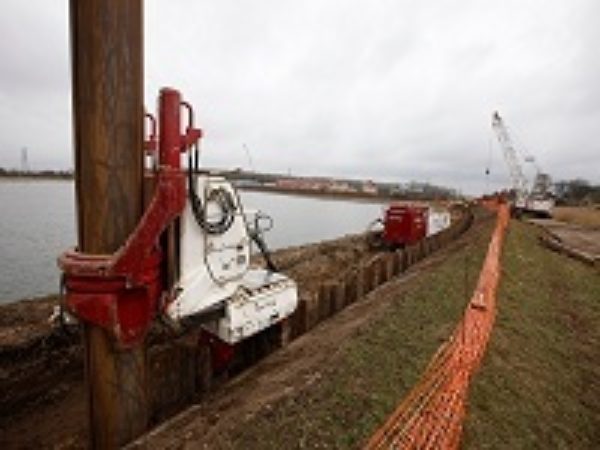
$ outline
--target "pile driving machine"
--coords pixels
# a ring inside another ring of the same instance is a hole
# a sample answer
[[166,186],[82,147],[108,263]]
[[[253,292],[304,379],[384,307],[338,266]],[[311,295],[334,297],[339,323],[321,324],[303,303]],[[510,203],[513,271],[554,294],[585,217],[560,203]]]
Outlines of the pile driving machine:
[[[145,145],[146,153],[157,159],[154,171],[155,186],[153,195],[137,227],[121,248],[111,255],[86,255],[76,250],[68,251],[59,258],[59,265],[64,274],[66,311],[81,321],[104,327],[113,335],[118,345],[126,348],[142,342],[153,320],[160,317],[175,327],[194,325],[201,326],[218,349],[231,348],[242,341],[284,320],[292,314],[297,304],[297,287],[293,280],[276,271],[268,258],[267,269],[250,268],[251,242],[256,240],[260,249],[265,249],[259,230],[249,228],[239,196],[233,186],[224,178],[199,169],[199,142],[202,132],[194,126],[193,111],[176,90],[165,88],[160,93],[158,126],[151,115],[152,129]],[[181,116],[187,116],[187,126],[182,134]],[[187,156],[187,168],[180,163],[183,155]]]

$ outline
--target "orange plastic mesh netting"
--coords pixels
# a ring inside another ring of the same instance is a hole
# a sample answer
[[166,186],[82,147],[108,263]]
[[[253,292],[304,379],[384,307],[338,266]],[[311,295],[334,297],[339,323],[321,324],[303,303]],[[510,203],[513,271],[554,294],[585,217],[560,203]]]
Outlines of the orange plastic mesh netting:
[[419,382],[383,425],[372,436],[365,448],[370,450],[396,448],[410,449],[414,448],[423,449],[457,448],[460,443],[469,382],[481,361],[493,326],[496,310],[496,293],[500,276],[500,260],[502,245],[509,218],[509,211],[507,205],[501,204],[493,207],[498,211],[497,220],[485,260],[479,276],[478,283],[462,319],[449,339],[438,350],[430,362]]

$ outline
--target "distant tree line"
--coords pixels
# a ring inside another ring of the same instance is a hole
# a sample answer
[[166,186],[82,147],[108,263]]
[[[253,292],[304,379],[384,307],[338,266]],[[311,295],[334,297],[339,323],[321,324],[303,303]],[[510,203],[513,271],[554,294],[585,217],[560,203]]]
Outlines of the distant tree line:
[[73,172],[65,170],[52,170],[30,171],[25,171],[14,169],[8,169],[0,167],[0,177],[21,178],[34,178],[57,179],[73,179]]
[[560,181],[555,183],[554,186],[557,203],[565,205],[581,205],[600,204],[600,185],[595,185],[584,179],[576,178],[578,179]]
[[452,200],[461,198],[461,194],[457,190],[442,186],[435,185],[425,182],[414,182],[404,183],[406,184],[382,183],[377,183],[380,195],[386,196],[400,200]]
[[241,180],[254,182],[260,184],[274,183],[282,179],[297,179],[328,180],[346,184],[358,192],[362,191],[362,187],[365,182],[371,182],[377,187],[377,195],[402,200],[448,200],[461,198],[461,194],[457,190],[424,182],[420,182],[412,181],[408,183],[399,183],[381,182],[369,180],[327,177],[323,176],[318,177],[294,176],[288,174],[276,173],[262,173],[250,171],[245,171],[238,168],[232,171],[221,171],[227,178],[238,181]]

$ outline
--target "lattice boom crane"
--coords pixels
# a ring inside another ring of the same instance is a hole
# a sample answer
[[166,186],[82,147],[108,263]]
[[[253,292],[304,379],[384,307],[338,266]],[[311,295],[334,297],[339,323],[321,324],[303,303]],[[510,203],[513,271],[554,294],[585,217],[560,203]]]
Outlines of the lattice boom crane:
[[517,207],[524,207],[527,194],[527,182],[520,164],[517,158],[516,152],[510,137],[502,119],[497,111],[494,111],[492,118],[492,127],[496,134],[503,151],[504,157],[508,166],[513,189],[515,190],[516,196],[516,203]]
[[502,148],[505,160],[508,166],[513,189],[516,195],[515,202],[515,209],[518,213],[523,212],[530,212],[536,215],[549,217],[554,204],[554,198],[550,192],[551,180],[548,174],[540,173],[539,168],[535,178],[533,190],[529,192],[527,180],[517,157],[516,151],[504,122],[496,110],[492,116],[492,127]]

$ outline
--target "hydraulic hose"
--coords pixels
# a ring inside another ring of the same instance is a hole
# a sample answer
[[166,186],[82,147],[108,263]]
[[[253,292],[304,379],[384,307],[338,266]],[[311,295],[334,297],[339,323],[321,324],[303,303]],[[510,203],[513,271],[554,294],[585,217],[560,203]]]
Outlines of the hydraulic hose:
[[[270,230],[273,226],[273,218],[259,211],[254,215],[254,222],[252,230],[247,226],[250,238],[253,240],[261,254],[266,264],[267,269],[271,272],[278,272],[278,269],[272,260],[270,252],[263,237],[263,233]],[[260,223],[262,219],[268,220],[268,225],[261,227]]]
[[261,254],[266,264],[267,270],[271,272],[278,272],[278,270],[271,258],[270,252],[264,240],[259,231],[253,230],[249,233],[251,238],[255,243]]
[[[213,189],[209,191],[204,205],[197,194],[197,188],[194,174],[198,171],[198,147],[195,146],[193,152],[188,152],[188,188],[191,207],[194,218],[197,223],[207,234],[216,235],[221,235],[228,231],[234,221],[236,208],[234,200],[230,192],[221,187]],[[255,224],[255,229],[248,232],[249,236],[255,243],[262,256],[265,261],[267,268],[270,272],[277,272],[277,269],[271,258],[270,252],[262,236],[257,224]],[[213,202],[217,203],[222,213],[219,221],[215,222],[207,220],[206,213],[206,206],[209,202]],[[259,221],[258,217],[254,220]]]
[[[222,187],[212,189],[207,193],[205,204],[203,204],[197,193],[195,174],[198,168],[198,149],[195,145],[192,157],[192,152],[188,152],[188,188],[191,207],[194,218],[197,223],[207,234],[216,235],[221,235],[228,231],[234,221],[236,208],[235,203],[230,193]],[[215,222],[206,219],[206,206],[209,202],[213,202],[217,203],[222,213],[219,221]]]

